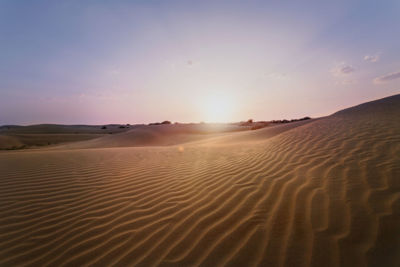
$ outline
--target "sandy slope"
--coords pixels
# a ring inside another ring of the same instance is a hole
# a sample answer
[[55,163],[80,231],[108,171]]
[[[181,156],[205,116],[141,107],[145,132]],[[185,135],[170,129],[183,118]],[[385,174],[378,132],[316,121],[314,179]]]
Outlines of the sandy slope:
[[[181,266],[194,265],[210,266],[221,265],[252,266],[400,266],[400,140],[400,95],[339,112],[328,117],[302,124],[274,135],[264,129],[265,139],[237,137],[246,133],[236,133],[207,142],[193,143],[182,146],[130,148],[113,148],[8,152],[0,153],[0,266],[27,265],[71,266],[86,265],[136,265],[140,266],[167,265]],[[256,132],[258,137],[264,132]]]
[[156,125],[150,126],[146,125],[137,127],[121,134],[115,135],[109,135],[89,141],[72,143],[58,146],[56,149],[71,149],[94,148],[125,147],[159,146],[168,146],[180,144],[224,136],[233,132],[245,131],[250,129],[250,127],[244,127],[233,124],[171,124],[169,125]]

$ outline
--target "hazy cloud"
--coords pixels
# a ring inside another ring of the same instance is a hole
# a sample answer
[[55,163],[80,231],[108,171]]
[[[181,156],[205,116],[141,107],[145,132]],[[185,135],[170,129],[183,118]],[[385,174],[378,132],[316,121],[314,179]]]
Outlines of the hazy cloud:
[[351,73],[355,71],[355,68],[353,66],[343,63],[341,63],[332,69],[331,71],[335,76],[346,75]]
[[400,77],[400,71],[398,71],[396,72],[391,73],[375,78],[374,81],[376,83],[382,83],[390,81],[395,79],[399,79]]
[[380,54],[378,53],[379,54],[371,55],[365,55],[364,58],[365,61],[371,62],[373,63],[379,61],[380,58]]
[[340,69],[340,71],[341,73],[346,74],[350,73],[355,71],[355,70],[352,66],[348,65],[344,66]]

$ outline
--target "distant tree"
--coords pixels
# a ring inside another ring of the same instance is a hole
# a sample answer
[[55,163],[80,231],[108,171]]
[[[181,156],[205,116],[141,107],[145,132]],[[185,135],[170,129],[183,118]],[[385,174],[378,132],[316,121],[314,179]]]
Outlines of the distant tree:
[[102,126],[101,129],[107,129],[107,127],[106,126]]
[[252,124],[253,123],[253,119],[249,119],[247,122],[247,123]]
[[121,129],[126,127],[122,125],[118,127],[121,128]]
[[164,121],[160,124],[171,124],[171,122],[169,121]]

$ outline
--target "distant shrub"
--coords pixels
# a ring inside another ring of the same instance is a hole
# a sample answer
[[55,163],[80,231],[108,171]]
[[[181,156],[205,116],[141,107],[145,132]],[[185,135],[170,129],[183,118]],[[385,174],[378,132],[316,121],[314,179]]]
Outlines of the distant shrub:
[[275,123],[285,123],[294,122],[308,120],[312,118],[309,117],[302,117],[304,118],[296,119],[291,119],[290,121],[285,119],[283,120],[273,120],[270,122]]
[[254,122],[253,119],[248,119],[247,121],[243,121],[239,123],[239,126],[252,126],[253,122]]
[[159,123],[161,122],[151,123],[147,124],[149,125],[158,125],[171,124],[171,121],[162,121],[164,122]]
[[311,118],[307,116],[308,117],[306,117],[299,119],[299,121],[306,120],[312,119]]
[[122,125],[118,127],[122,129],[125,128],[126,128],[126,127]]
[[106,126],[102,126],[101,129],[107,129],[107,127]]

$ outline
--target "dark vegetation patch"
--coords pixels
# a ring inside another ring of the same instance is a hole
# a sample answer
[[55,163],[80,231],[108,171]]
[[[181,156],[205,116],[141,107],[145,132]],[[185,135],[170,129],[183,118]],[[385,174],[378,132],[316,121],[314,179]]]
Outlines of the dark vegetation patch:
[[263,121],[253,121],[253,119],[250,119],[246,121],[242,122],[239,123],[239,126],[243,126],[250,127],[251,130],[255,130],[260,129],[265,127],[270,126],[274,124],[282,124],[295,122],[307,120],[312,119],[309,117],[302,117],[304,118],[297,119],[293,119],[289,120],[285,119],[281,120]]
[[[166,125],[171,124],[171,121],[165,120],[167,121],[159,122],[151,123],[147,124],[150,126],[155,125]],[[177,122],[174,124],[179,124]]]

